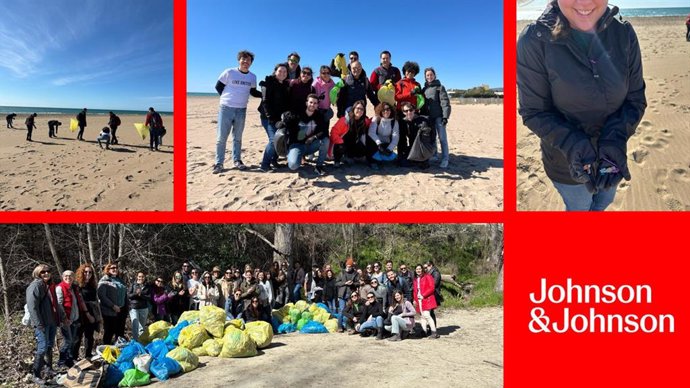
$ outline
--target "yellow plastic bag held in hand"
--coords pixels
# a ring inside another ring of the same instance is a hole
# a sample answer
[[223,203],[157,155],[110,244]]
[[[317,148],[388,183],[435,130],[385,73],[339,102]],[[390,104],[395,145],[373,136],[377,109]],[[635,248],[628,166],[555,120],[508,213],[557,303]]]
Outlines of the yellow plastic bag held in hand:
[[201,324],[194,324],[186,327],[181,331],[178,340],[179,345],[186,348],[190,350],[198,347],[202,345],[209,337],[206,331]]
[[120,349],[114,346],[106,346],[104,352],[103,350],[102,356],[105,361],[110,364],[112,364],[116,361],[119,356],[120,352]]
[[382,87],[377,91],[377,96],[380,102],[386,102],[392,106],[396,106],[395,99],[395,88],[391,80],[386,80]]
[[134,123],[134,126],[139,135],[141,136],[142,140],[145,140],[149,133],[149,127],[145,125],[142,123]]
[[72,133],[78,129],[78,120],[77,120],[73,118],[71,119],[70,120],[70,124],[69,128]]
[[258,355],[255,342],[251,339],[250,335],[243,331],[235,329],[236,330],[230,330],[223,338],[223,347],[219,357],[228,358],[250,357]]
[[345,58],[343,54],[339,54],[334,57],[334,64],[336,69],[340,71],[340,78],[343,79],[349,75],[349,69],[346,62]]
[[198,356],[194,354],[191,350],[182,347],[178,347],[168,352],[166,356],[173,359],[179,363],[182,368],[183,372],[187,373],[197,368],[199,363]]
[[226,315],[225,311],[222,308],[214,306],[201,306],[199,317],[200,317],[200,322],[205,329],[215,338],[223,338],[224,330]]
[[256,344],[257,348],[262,349],[269,346],[273,338],[273,330],[272,325],[268,323],[263,321],[255,321],[253,322],[246,323],[245,328],[245,332],[249,334],[252,339]]

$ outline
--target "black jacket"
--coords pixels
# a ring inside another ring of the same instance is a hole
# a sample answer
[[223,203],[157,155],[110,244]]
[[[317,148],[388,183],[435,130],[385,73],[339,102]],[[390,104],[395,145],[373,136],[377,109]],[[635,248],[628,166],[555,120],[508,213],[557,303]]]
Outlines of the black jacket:
[[[285,123],[287,131],[289,144],[295,144],[299,143],[304,144],[308,137],[316,136],[319,139],[325,139],[328,135],[328,126],[322,114],[318,110],[311,116],[306,115],[306,107],[300,111],[295,120]],[[314,125],[313,132],[308,133],[309,127]],[[304,279],[304,275],[302,275],[302,282]]]
[[352,319],[356,316],[359,317],[363,308],[364,304],[362,302],[358,301],[354,303],[350,302],[351,303],[347,303],[342,313],[344,317],[349,318],[347,319]]
[[566,184],[578,184],[571,177],[566,156],[576,143],[588,138],[596,151],[598,142],[602,140],[622,142],[622,147],[634,132],[646,109],[645,88],[639,44],[631,24],[613,19],[615,13],[608,9],[598,24],[598,29],[588,50],[576,41],[576,35],[571,31],[565,36],[554,38],[552,34],[560,11],[555,7],[548,7],[539,19],[525,28],[518,39],[517,52],[517,78],[519,102],[519,112],[525,125],[540,138],[544,166],[547,176],[554,181]]
[[359,79],[355,79],[350,73],[343,81],[344,86],[340,90],[338,94],[336,103],[338,112],[336,117],[341,117],[345,115],[345,110],[359,100],[363,100],[366,104],[367,97],[375,107],[379,102],[377,97],[367,78],[365,73],[361,73]]
[[284,112],[289,110],[289,80],[284,80],[281,84],[274,75],[269,75],[258,85],[260,85],[263,98],[259,108],[262,118],[266,118],[271,123],[275,123],[281,119],[281,114]]
[[289,92],[289,99],[288,99],[290,110],[291,111],[296,114],[305,110],[306,108],[306,103],[308,95],[315,93],[315,89],[312,85],[312,81],[305,83],[299,79],[290,81]]
[[[149,285],[145,283],[141,284],[135,282],[129,286],[128,293],[127,297],[128,297],[131,310],[132,309],[141,309],[148,308],[148,304],[151,300],[151,291]],[[137,290],[141,289],[141,294],[137,296]]]
[[337,290],[336,281],[335,277],[330,279],[325,279],[323,280],[324,284],[323,289],[324,287],[324,292],[323,297],[325,301],[328,301],[337,298]]
[[395,300],[394,297],[394,293],[397,289],[402,292],[404,297],[408,300],[412,300],[412,291],[410,286],[405,279],[401,278],[402,277],[397,276],[395,282],[395,283],[389,281],[387,285],[387,291],[388,295],[387,296],[389,303],[393,304]]
[[[337,297],[347,299],[352,292],[357,290],[359,281],[359,277],[358,273],[354,270],[349,273],[344,269],[339,275],[336,282],[337,290]],[[346,285],[347,281],[352,280],[352,285]]]
[[384,317],[386,315],[383,311],[382,304],[377,301],[368,305],[364,305],[360,315],[359,322],[362,323],[366,321],[370,316],[375,318],[379,316]]

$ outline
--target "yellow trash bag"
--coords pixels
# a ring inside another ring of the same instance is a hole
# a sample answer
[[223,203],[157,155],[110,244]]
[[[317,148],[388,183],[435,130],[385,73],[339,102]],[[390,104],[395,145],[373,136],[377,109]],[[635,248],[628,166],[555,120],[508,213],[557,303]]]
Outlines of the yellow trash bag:
[[225,323],[224,335],[226,334],[229,327],[232,327],[241,330],[245,329],[244,328],[244,322],[240,319],[234,319]]
[[292,303],[287,303],[287,304],[280,308],[279,310],[283,317],[289,314],[289,310],[295,305]]
[[320,323],[324,323],[330,318],[330,314],[325,310],[322,308],[318,308],[316,312],[314,314],[312,320],[316,321]]
[[250,357],[258,355],[257,354],[256,344],[247,332],[232,328],[223,338],[223,347],[219,357],[228,358]]
[[190,310],[182,313],[177,322],[185,320],[189,322],[190,324],[195,322],[199,320],[199,311],[194,310]]
[[177,347],[172,350],[168,352],[166,356],[175,360],[180,364],[184,373],[189,372],[197,368],[199,363],[198,356],[190,350],[183,347]]
[[192,350],[193,353],[199,357],[205,356],[209,356],[208,355],[206,348],[202,346],[200,346],[193,349]]
[[309,307],[307,302],[303,300],[300,300],[295,303],[294,307],[300,311],[301,312],[305,310]]
[[246,323],[245,328],[245,332],[249,334],[252,339],[256,344],[257,348],[262,349],[267,347],[270,345],[273,338],[273,330],[272,325],[264,321],[255,321],[253,322]]
[[335,68],[340,71],[340,78],[343,79],[349,75],[349,71],[345,58],[343,54],[339,54],[335,56],[334,61]]
[[75,132],[78,128],[78,120],[77,120],[73,118],[71,119],[70,120],[70,124],[69,128],[71,132]]
[[324,324],[324,325],[329,332],[329,333],[333,333],[336,332],[338,327],[337,320],[336,318],[331,318],[333,319],[328,319]]
[[395,88],[391,80],[386,80],[382,87],[377,91],[377,96],[380,102],[386,102],[395,107],[396,106],[395,97]]
[[148,326],[143,334],[139,338],[139,342],[145,345],[151,342],[156,339],[164,339],[167,337],[169,329],[173,326],[168,322],[161,320],[154,323]]
[[102,354],[103,359],[108,363],[111,364],[115,363],[120,354],[120,349],[114,346],[106,346]]
[[200,322],[205,329],[214,337],[218,338],[222,338],[224,333],[224,327],[226,318],[226,314],[223,308],[215,306],[201,306],[199,317],[200,317]]
[[221,339],[208,339],[210,340],[206,340],[203,344],[203,348],[205,349],[208,356],[217,357],[220,353],[222,350],[223,344],[223,340]]
[[292,323],[292,320],[290,315],[287,315],[283,317],[282,322],[283,323]]
[[205,340],[209,339],[209,335],[201,324],[194,324],[186,327],[181,330],[178,340],[179,345],[188,349],[191,350],[202,345]]
[[309,305],[308,310],[310,313],[314,314],[319,308],[314,302],[313,304]]
[[145,125],[142,123],[134,123],[134,126],[139,135],[141,136],[142,140],[145,140],[146,138],[149,134],[149,127]]

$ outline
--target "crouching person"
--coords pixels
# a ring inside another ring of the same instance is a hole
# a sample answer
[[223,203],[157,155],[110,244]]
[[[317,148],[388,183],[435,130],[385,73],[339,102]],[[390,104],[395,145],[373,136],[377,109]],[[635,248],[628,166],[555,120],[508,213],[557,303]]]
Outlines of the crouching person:
[[384,328],[392,333],[394,335],[388,339],[391,341],[399,341],[411,331],[415,323],[415,309],[412,303],[404,298],[403,291],[397,290],[393,292],[394,300],[388,310],[388,315],[384,323]]
[[344,308],[340,316],[338,323],[338,331],[342,333],[346,327],[349,335],[356,334],[355,327],[359,322],[359,318],[361,313],[363,309],[363,304],[360,299],[357,291],[351,292],[350,299],[346,303]]
[[103,148],[101,141],[105,141],[105,148],[109,150],[110,140],[111,140],[110,129],[109,127],[104,127],[100,133],[97,139],[100,148]]
[[378,302],[374,293],[370,291],[367,295],[367,300],[364,304],[359,320],[360,323],[357,324],[356,329],[358,332],[363,333],[368,329],[372,329],[376,331],[377,335],[376,340],[383,340],[384,320],[384,314],[382,304]]
[[288,165],[291,170],[296,170],[301,166],[302,158],[305,156],[315,154],[318,150],[318,157],[315,168],[315,172],[320,176],[325,175],[324,164],[328,150],[329,143],[328,136],[328,127],[323,116],[318,110],[319,99],[315,94],[309,94],[307,98],[306,109],[295,117],[291,117],[285,124],[288,135]]

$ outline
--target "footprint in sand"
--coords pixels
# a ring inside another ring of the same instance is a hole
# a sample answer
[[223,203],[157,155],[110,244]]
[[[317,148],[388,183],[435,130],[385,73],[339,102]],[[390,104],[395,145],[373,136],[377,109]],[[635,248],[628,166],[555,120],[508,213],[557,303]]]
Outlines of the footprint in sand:
[[649,154],[649,152],[643,145],[632,152],[632,157],[634,162],[641,165]]
[[125,178],[125,180],[129,182],[133,181],[134,177],[131,175],[127,175]]
[[530,174],[528,177],[529,186],[531,187],[538,192],[542,193],[546,192],[548,188],[546,184],[535,174]]
[[676,168],[670,171],[666,169],[658,169],[654,177],[654,181],[657,186],[655,191],[659,195],[667,209],[673,211],[681,211],[690,209],[690,206],[687,206],[673,196],[666,185],[668,180],[685,179],[690,182],[686,168]]
[[132,199],[136,199],[136,198],[140,197],[140,194],[136,193],[130,193],[128,196],[128,198]]

